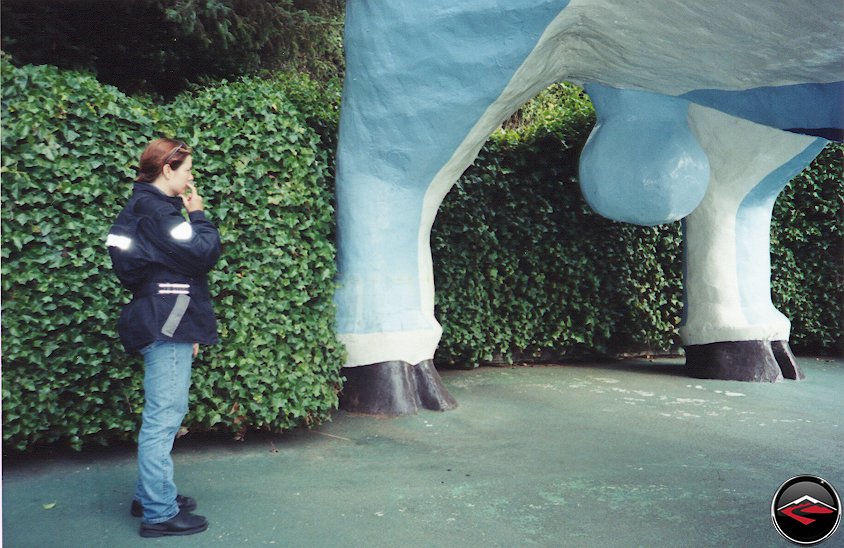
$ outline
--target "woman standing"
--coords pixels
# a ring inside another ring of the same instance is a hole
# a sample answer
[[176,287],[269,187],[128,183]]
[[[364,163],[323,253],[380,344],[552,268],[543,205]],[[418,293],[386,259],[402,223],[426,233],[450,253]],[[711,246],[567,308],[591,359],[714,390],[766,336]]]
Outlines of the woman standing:
[[[178,495],[173,479],[172,449],[176,434],[187,411],[192,359],[198,354],[199,344],[217,343],[216,323],[210,299],[207,275],[220,256],[221,249],[218,231],[205,217],[203,202],[193,183],[191,149],[181,141],[159,138],[149,144],[141,155],[139,172],[131,197],[108,234],[107,243],[115,272],[123,285],[132,292],[133,298],[123,309],[117,326],[121,341],[128,352],[143,354],[145,368],[144,383],[145,401],[138,443],[138,461],[139,475],[131,508],[132,514],[143,518],[139,535],[146,537],[192,534],[207,530],[207,518],[190,513],[197,507],[195,499]],[[186,220],[182,208],[188,210]]]

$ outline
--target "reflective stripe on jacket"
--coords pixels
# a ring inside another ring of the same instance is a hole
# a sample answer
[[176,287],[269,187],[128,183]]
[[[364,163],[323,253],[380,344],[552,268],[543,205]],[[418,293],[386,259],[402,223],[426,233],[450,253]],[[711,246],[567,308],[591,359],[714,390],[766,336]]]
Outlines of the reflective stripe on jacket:
[[110,230],[106,240],[114,270],[123,286],[133,292],[133,298],[122,310],[118,324],[120,339],[127,351],[135,352],[157,340],[207,344],[215,344],[218,340],[215,319],[208,286],[207,274],[220,257],[221,249],[218,231],[201,210],[189,213],[189,222],[183,215],[183,204],[180,197],[168,197],[150,183],[135,183],[133,194]]

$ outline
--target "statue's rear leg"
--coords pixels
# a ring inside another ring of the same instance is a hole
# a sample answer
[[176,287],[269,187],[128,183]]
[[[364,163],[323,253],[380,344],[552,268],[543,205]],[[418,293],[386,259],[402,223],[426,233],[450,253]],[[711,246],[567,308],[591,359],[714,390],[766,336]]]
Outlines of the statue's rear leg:
[[695,377],[747,381],[774,382],[781,379],[803,379],[802,374],[788,346],[790,321],[772,305],[770,290],[770,221],[775,198],[788,182],[807,165],[823,148],[825,141],[751,123],[702,107],[691,107],[690,118],[696,133],[710,160],[711,178],[707,193],[700,205],[684,222],[685,258],[685,317],[680,329],[690,374]]

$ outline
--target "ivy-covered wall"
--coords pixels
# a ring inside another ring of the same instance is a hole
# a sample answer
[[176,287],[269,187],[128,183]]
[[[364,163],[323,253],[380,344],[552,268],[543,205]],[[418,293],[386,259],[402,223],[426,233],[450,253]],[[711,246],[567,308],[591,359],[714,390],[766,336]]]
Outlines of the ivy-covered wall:
[[791,343],[796,352],[844,354],[844,144],[829,144],[810,166],[795,178],[780,196],[775,206],[771,234],[772,268],[772,295],[774,304],[792,321]]
[[334,266],[332,189],[328,148],[307,120],[313,105],[338,101],[303,77],[290,75],[271,80],[251,79],[223,84],[162,106],[125,95],[87,75],[42,66],[18,68],[2,63],[2,257],[3,443],[19,448],[62,440],[78,447],[85,443],[133,436],[142,410],[142,360],[125,355],[116,338],[116,319],[122,304],[131,297],[114,278],[104,242],[108,229],[130,193],[138,156],[148,141],[161,135],[174,136],[194,145],[196,183],[221,234],[224,254],[210,278],[222,343],[203,350],[195,363],[187,428],[239,432],[247,428],[283,429],[325,421],[336,406],[344,353],[334,336],[333,278]]

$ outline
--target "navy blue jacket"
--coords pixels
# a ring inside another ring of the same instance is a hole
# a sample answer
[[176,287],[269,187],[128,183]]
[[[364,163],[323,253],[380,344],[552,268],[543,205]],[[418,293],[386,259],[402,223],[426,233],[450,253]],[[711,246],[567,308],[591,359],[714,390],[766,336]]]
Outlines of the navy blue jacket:
[[122,310],[118,324],[118,330],[122,344],[128,352],[135,352],[155,341],[170,341],[190,343],[213,344],[218,341],[216,324],[208,287],[207,274],[220,257],[221,247],[218,231],[201,210],[189,213],[189,223],[183,215],[183,203],[180,197],[169,197],[149,183],[135,183],[132,196],[110,230],[107,241],[113,267],[123,286],[133,292],[133,298]]

